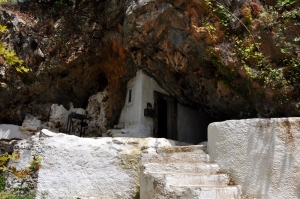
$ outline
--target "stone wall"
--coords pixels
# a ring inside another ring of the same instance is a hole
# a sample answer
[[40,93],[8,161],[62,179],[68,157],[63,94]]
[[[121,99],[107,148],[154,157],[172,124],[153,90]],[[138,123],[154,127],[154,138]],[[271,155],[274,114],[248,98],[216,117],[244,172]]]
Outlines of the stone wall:
[[299,190],[300,186],[300,132],[300,118],[274,118],[270,119],[258,119],[234,120],[222,122],[211,123],[208,128],[208,148],[209,154],[213,160],[219,164],[222,170],[230,174],[234,182],[242,186],[243,195],[247,198],[258,198],[271,199],[278,198],[283,199],[300,198],[300,194]]
[[[90,199],[95,198],[110,199],[114,198],[131,199],[139,197],[139,182],[140,156],[141,152],[153,151],[158,147],[167,146],[171,146],[170,142],[165,139],[159,139],[149,138],[145,139],[133,138],[82,138],[59,133],[54,133],[44,129],[40,133],[33,137],[28,139],[19,141],[15,146],[16,150],[21,153],[21,158],[15,166],[19,168],[24,168],[34,153],[43,158],[42,163],[42,168],[38,171],[36,190],[38,199],[47,194],[47,198],[88,198]],[[15,182],[11,178],[9,182]]]

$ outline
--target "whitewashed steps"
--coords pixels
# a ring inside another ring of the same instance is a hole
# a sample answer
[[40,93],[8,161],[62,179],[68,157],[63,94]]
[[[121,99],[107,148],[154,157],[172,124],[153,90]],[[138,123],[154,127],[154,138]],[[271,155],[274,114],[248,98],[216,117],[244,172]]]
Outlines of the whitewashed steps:
[[219,166],[215,163],[209,163],[209,156],[202,151],[203,147],[201,146],[184,146],[182,147],[167,147],[159,148],[156,153],[142,154],[142,160],[140,178],[140,199],[165,199],[174,198],[187,199],[191,198],[212,199],[241,199],[241,186],[228,186],[230,179],[228,175],[226,174],[219,173]]
[[155,171],[156,172],[175,173],[192,173],[211,174],[216,174],[220,169],[218,164],[214,163],[206,163],[202,162],[200,163],[196,163],[192,164],[188,163],[169,163],[165,164],[157,163],[152,163],[144,164],[144,171],[147,172]]
[[208,162],[210,161],[208,155],[204,153],[194,152],[189,152],[183,153],[185,152],[179,152],[181,153],[177,153],[159,154],[143,154],[142,162],[143,164],[150,163],[158,163],[162,164],[171,163],[191,163]]
[[238,185],[234,186],[183,186],[172,186],[171,184],[172,190],[172,191],[170,195],[171,196],[170,198],[190,199],[194,198],[217,199],[234,199],[241,198],[242,192],[241,186]]
[[202,186],[200,185],[207,186],[224,186],[228,185],[230,179],[229,178],[227,174],[216,174],[204,175],[196,173],[171,173],[153,172],[148,173],[155,179],[155,178],[159,179],[164,178],[167,185],[188,186]]
[[188,146],[170,146],[162,147],[157,149],[157,154],[161,154],[164,153],[162,154],[175,153],[187,153],[189,152],[206,154],[205,153],[203,150],[203,146],[201,145],[190,145]]

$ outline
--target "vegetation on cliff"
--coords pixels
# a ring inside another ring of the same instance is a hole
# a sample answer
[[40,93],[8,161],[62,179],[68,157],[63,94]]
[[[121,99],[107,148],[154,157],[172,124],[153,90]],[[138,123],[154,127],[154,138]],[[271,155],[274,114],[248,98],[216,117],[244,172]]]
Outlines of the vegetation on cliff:
[[[267,111],[273,112],[270,115],[284,116],[283,110],[290,103],[292,102],[295,110],[300,107],[299,83],[300,61],[300,16],[299,1],[291,0],[282,0],[265,5],[255,1],[241,1],[238,6],[238,11],[227,6],[225,1],[205,1],[209,9],[208,13],[214,13],[213,17],[209,19],[210,24],[205,26],[211,35],[214,45],[209,49],[211,57],[207,59],[212,62],[218,71],[217,75],[224,83],[246,99],[253,100],[253,104],[260,104],[257,100],[266,99],[266,103],[273,104],[276,109]],[[218,31],[224,31],[224,37],[218,37],[215,25],[217,20],[221,25]],[[258,109],[254,112],[260,112]]]

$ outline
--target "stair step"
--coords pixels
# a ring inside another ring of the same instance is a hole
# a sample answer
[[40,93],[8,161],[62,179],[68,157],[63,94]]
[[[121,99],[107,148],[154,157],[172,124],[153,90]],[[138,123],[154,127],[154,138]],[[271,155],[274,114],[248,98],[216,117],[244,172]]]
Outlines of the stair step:
[[190,185],[197,186],[223,186],[228,185],[230,179],[229,178],[227,174],[217,174],[203,175],[195,173],[173,173],[153,172],[148,172],[148,175],[160,180],[164,179],[166,185],[172,186],[170,185],[185,186],[192,186]]
[[142,154],[142,164],[151,163],[192,163],[209,162],[209,157],[208,155],[204,153],[189,152],[186,152],[182,153],[178,153],[162,154],[150,153],[146,154]]
[[223,173],[218,173],[220,169],[218,164],[214,163],[210,163],[209,155],[204,153],[202,145],[196,145],[192,146],[177,146],[163,147],[156,149],[156,152],[150,153],[144,153],[142,154],[140,183],[141,199],[151,199],[155,198],[166,199],[201,199],[241,199],[242,192],[241,190],[241,186],[228,186],[230,179],[228,175]]
[[203,146],[201,145],[190,145],[188,146],[167,146],[161,147],[157,149],[157,153],[160,154],[165,153],[163,154],[178,153],[183,153],[192,152],[196,152],[204,154],[206,153],[203,150]]
[[192,172],[203,174],[216,174],[219,170],[220,169],[218,164],[214,163],[192,163],[194,164],[186,163],[169,163],[165,164],[153,163],[147,163],[149,164],[144,164],[143,170],[145,171],[143,172],[152,172],[150,171],[157,172],[168,172],[187,173],[194,173]]
[[195,198],[208,199],[241,199],[242,191],[241,186],[237,185],[237,186],[199,186],[174,186],[170,185],[171,191],[170,195],[173,195],[178,197],[176,198],[185,199]]

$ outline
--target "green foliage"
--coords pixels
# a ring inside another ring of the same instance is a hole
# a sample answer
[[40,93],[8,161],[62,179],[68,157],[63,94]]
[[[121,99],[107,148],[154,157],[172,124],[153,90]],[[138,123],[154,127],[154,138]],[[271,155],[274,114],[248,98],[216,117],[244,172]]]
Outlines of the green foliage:
[[291,10],[284,10],[283,14],[282,12],[282,17],[286,19],[295,19],[300,18],[300,9],[298,6],[298,8]]
[[218,18],[219,18],[222,25],[226,27],[227,27],[230,21],[234,19],[234,14],[229,11],[225,6],[217,2],[215,7],[213,8],[213,12],[217,14]]
[[300,41],[300,37],[295,37],[294,40],[295,42],[299,42]]
[[35,196],[31,194],[23,196],[17,195],[16,195],[11,191],[3,191],[5,192],[0,192],[0,198],[3,199],[35,199]]
[[237,37],[234,37],[234,38],[238,52],[239,56],[240,55],[242,62],[244,66],[254,66],[259,68],[263,66],[264,62],[264,57],[262,53],[263,52],[258,51],[256,47],[260,45],[260,43],[252,43],[250,39],[247,38],[242,40]]
[[[228,56],[232,58],[238,58],[235,64],[242,65],[245,70],[247,77],[245,81],[242,80],[245,74],[240,68],[233,65],[229,66],[225,66],[221,60],[225,58],[220,57],[213,52],[209,55],[211,64],[217,68],[217,76],[225,82],[231,88],[238,92],[238,87],[243,88],[252,87],[254,84],[264,86],[264,88],[279,89],[282,95],[273,97],[277,101],[279,105],[285,105],[291,98],[290,88],[296,88],[300,81],[300,64],[299,49],[300,35],[296,30],[296,26],[300,25],[300,7],[292,8],[295,4],[296,0],[280,0],[275,7],[267,6],[262,14],[259,10],[254,16],[251,5],[246,4],[242,5],[240,9],[241,17],[234,15],[226,5],[216,0],[206,0],[206,5],[214,15],[223,26],[228,40],[235,44],[234,48],[230,51],[230,55],[222,54],[220,56]],[[263,35],[272,35],[272,39],[276,42],[276,54],[280,49],[281,55],[273,60],[266,56],[261,49],[261,43],[267,44],[263,39],[268,38]],[[230,24],[237,24],[242,25],[247,32],[241,31],[232,32],[232,28],[236,28]],[[244,84],[240,86],[233,84],[237,81],[237,77]],[[206,27],[212,34],[214,29],[209,29],[210,23],[206,23]],[[255,29],[262,26],[261,30]],[[300,101],[297,106],[300,108]],[[222,51],[225,52],[224,48]]]
[[295,0],[278,0],[276,6],[276,8],[280,8],[278,9],[284,8],[288,6],[292,5],[297,1]]
[[7,31],[7,26],[0,26],[0,32],[3,33]]
[[[8,50],[4,44],[2,43],[0,43],[0,54],[4,59],[9,66],[14,66],[18,72],[27,72],[30,70],[21,64],[23,64],[23,61],[20,59],[18,57],[14,51],[12,50]],[[7,29],[6,26],[1,26],[0,24],[0,32],[3,33],[8,30]]]
[[3,175],[1,173],[0,176],[0,193],[4,191],[5,189],[5,179]]
[[40,163],[42,159],[36,155],[33,155],[33,159],[29,162],[29,166],[24,169],[17,169],[14,167],[5,167],[6,163],[10,160],[14,161],[20,158],[20,154],[14,152],[10,155],[6,153],[0,155],[0,171],[2,171],[2,173],[0,176],[0,198],[3,199],[34,199],[35,197],[34,195],[30,193],[26,193],[22,195],[20,195],[20,190],[26,191],[29,192],[29,190],[27,189],[22,189],[22,187],[18,187],[13,189],[14,190],[5,190],[5,179],[3,173],[4,172],[8,172],[13,174],[18,178],[22,179],[22,181],[21,186],[26,180],[26,176],[30,175],[33,172],[35,172],[42,167]]
[[8,4],[17,3],[17,0],[0,0],[0,3]]

